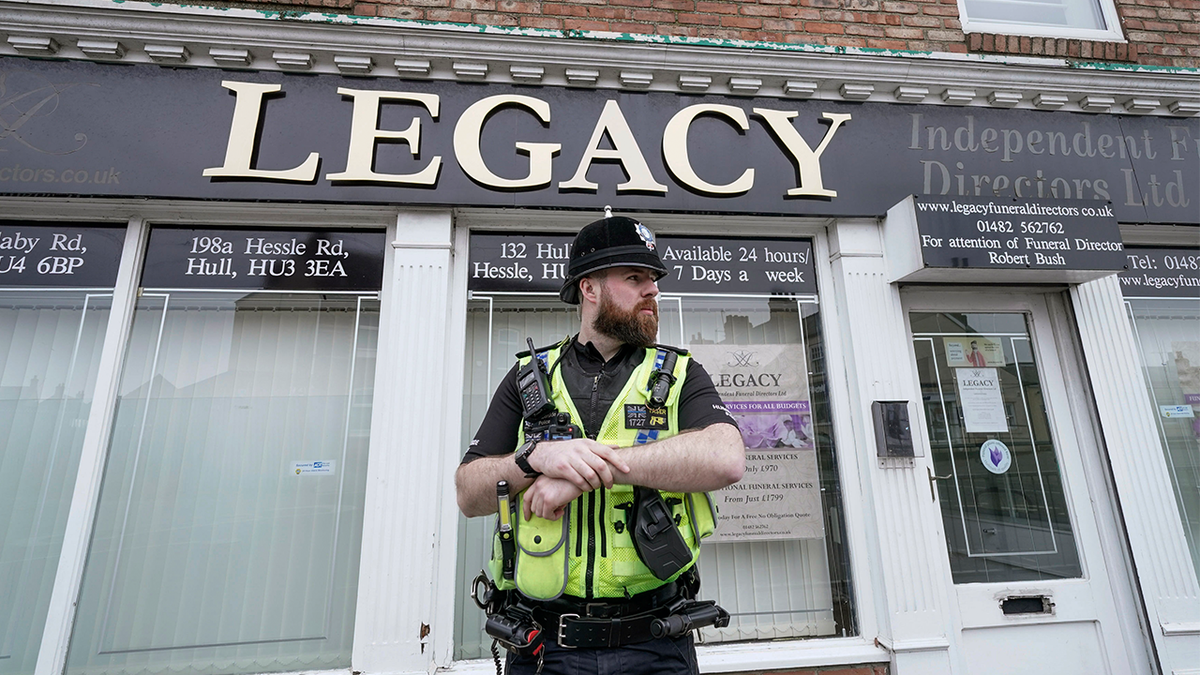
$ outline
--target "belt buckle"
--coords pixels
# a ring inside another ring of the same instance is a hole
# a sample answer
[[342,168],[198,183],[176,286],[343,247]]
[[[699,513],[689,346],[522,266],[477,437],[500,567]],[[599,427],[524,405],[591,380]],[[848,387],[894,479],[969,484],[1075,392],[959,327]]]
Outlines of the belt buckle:
[[576,619],[580,618],[580,614],[561,614],[559,617],[557,638],[556,641],[559,647],[570,649],[577,648],[573,645],[568,645],[563,642],[565,637],[566,621],[569,619]]

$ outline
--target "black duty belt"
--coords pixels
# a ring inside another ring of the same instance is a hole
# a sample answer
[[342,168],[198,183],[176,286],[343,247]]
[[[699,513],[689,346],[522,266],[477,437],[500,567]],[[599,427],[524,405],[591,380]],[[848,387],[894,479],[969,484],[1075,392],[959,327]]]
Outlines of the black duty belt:
[[625,599],[621,598],[587,600],[565,596],[555,600],[533,604],[533,617],[555,635],[558,646],[568,648],[609,648],[652,641],[651,625],[655,620],[668,618],[680,597],[680,590],[674,582],[660,588]]

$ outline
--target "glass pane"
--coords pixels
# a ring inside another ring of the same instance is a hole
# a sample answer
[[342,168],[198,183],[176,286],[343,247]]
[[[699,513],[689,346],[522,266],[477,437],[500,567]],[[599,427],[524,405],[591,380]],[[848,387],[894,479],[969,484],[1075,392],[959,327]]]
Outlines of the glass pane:
[[1055,26],[1082,29],[1104,30],[1106,26],[1098,0],[966,0],[966,14],[973,21],[982,21],[1018,25]]
[[94,388],[104,335],[111,307],[111,294],[56,291],[0,291],[0,600],[0,675],[27,675],[34,671],[57,567]]
[[1025,315],[1014,313],[992,314],[912,313],[910,319],[935,472],[942,478],[938,490],[954,583],[1021,581],[1080,577],[1081,570],[1057,462],[1054,442]]
[[377,301],[351,295],[180,292],[148,293],[139,298],[121,381],[109,453],[67,666],[69,673],[136,673],[178,670],[199,674],[316,670],[349,666],[353,625],[378,322]]
[[[756,358],[793,348],[801,351],[800,362],[808,369],[808,413],[768,414],[738,413],[739,420],[748,448],[784,448],[802,457],[813,450],[812,466],[799,462],[796,470],[816,472],[800,481],[815,481],[821,512],[806,538],[784,538],[760,541],[706,543],[700,563],[704,599],[714,599],[732,614],[728,628],[701,630],[706,642],[854,635],[858,632],[852,598],[848,548],[843,533],[841,493],[828,396],[818,308],[816,304],[801,304],[788,299],[682,298],[684,344],[692,349],[704,344],[746,346],[745,354]],[[743,484],[763,479],[749,470]],[[708,370],[714,374],[722,364],[708,364]],[[735,410],[731,397],[725,403]]]
[[[1200,576],[1200,453],[1200,304],[1196,300],[1178,299],[1138,299],[1128,301],[1156,414],[1156,423],[1165,448],[1172,484],[1182,517],[1185,535],[1198,576]],[[1185,415],[1189,407],[1192,417]]]
[[[735,616],[728,629],[704,631],[704,639],[710,642],[787,637],[857,635],[838,476],[817,307],[783,299],[660,297],[660,341],[681,346],[711,344],[794,345],[803,351],[808,369],[813,439],[816,450],[824,537],[751,543],[705,544],[701,567],[705,599],[715,599]],[[531,336],[538,346],[547,345],[579,330],[577,309],[562,305],[557,298],[509,297],[473,299],[468,308],[463,438],[471,438],[482,419],[496,385],[513,363],[515,353],[525,349],[524,336]],[[493,520],[489,518],[460,519],[455,641],[455,659],[486,658],[491,640],[483,634],[484,617],[466,592],[469,580],[479,573],[489,555]]]

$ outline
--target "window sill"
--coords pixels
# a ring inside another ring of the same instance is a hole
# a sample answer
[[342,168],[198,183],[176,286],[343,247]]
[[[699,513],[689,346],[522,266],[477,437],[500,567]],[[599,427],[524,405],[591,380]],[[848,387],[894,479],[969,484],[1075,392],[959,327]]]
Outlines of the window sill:
[[1139,50],[1138,46],[1124,41],[1119,42],[1106,40],[1019,36],[988,33],[971,33],[967,35],[968,50],[973,53],[983,53],[1054,57],[1083,60],[1134,62],[1138,60]]
[[[890,656],[887,651],[860,637],[767,641],[697,645],[697,654],[701,673],[722,673],[755,672],[769,670],[854,665],[889,662]],[[491,659],[457,661],[448,667],[440,668],[437,672],[457,675],[490,675],[496,671]]]

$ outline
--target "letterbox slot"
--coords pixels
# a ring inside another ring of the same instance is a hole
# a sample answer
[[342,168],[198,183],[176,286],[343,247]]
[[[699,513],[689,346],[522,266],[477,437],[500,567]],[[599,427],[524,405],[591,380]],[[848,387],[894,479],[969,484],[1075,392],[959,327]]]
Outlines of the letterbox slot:
[[1018,596],[1005,598],[1000,603],[1003,615],[1034,614],[1050,614],[1054,605],[1047,596]]

